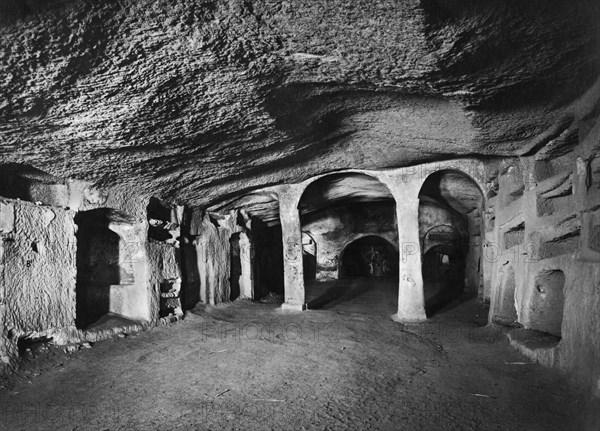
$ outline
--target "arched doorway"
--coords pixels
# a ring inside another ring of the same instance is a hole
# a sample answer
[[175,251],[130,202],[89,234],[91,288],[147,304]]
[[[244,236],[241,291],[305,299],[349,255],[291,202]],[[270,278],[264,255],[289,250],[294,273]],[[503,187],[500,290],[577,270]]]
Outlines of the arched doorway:
[[399,258],[397,249],[388,241],[378,236],[370,235],[353,241],[345,247],[340,255],[339,262],[339,278],[359,277],[380,278],[398,278],[398,264]]
[[[298,208],[303,239],[303,267],[307,308],[329,307],[362,302],[364,306],[376,303],[365,298],[378,296],[381,290],[385,290],[385,303],[390,302],[390,314],[397,308],[398,288],[398,230],[395,201],[387,186],[371,175],[355,172],[330,174],[315,180],[306,188],[299,201]],[[314,259],[309,255],[308,246],[315,251]]]
[[458,297],[473,297],[483,292],[482,244],[484,235],[482,217],[484,197],[480,188],[474,180],[464,173],[457,170],[443,170],[431,174],[422,185],[419,195],[419,236],[421,241],[422,265],[426,311],[429,316]]

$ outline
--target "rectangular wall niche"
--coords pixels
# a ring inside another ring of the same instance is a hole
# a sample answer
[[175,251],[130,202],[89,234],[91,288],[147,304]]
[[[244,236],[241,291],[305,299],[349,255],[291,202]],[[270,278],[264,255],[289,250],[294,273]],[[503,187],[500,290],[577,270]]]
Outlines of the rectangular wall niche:
[[77,246],[76,321],[77,327],[82,329],[86,328],[107,314],[122,314],[122,304],[127,298],[126,286],[130,286],[135,283],[134,272],[131,261],[127,259],[128,245],[117,232],[109,228],[110,224],[127,225],[122,216],[115,216],[110,209],[101,209],[79,213],[75,219],[78,226],[77,235]]
[[571,231],[547,240],[540,245],[539,256],[540,259],[546,259],[557,256],[575,253],[579,246],[580,235],[581,229],[578,227]]
[[531,306],[532,314],[530,318],[530,324],[531,328],[546,333],[561,337],[561,329],[563,317],[565,276],[562,270],[544,270],[537,274],[535,278],[535,288],[533,293],[534,297]]
[[524,223],[520,223],[520,224],[512,228],[505,232],[504,237],[504,249],[509,249],[516,245],[522,244],[524,240],[525,231],[525,227]]
[[571,208],[571,203],[573,191],[572,180],[572,175],[564,177],[559,177],[555,181],[540,187],[542,190],[538,191],[536,207],[537,207],[537,213],[539,217],[549,216],[558,211]]
[[495,314],[493,320],[496,323],[508,326],[513,326],[518,320],[517,311],[515,305],[515,300],[516,280],[514,270],[512,266],[508,266],[501,270],[501,277],[498,290],[495,309]]

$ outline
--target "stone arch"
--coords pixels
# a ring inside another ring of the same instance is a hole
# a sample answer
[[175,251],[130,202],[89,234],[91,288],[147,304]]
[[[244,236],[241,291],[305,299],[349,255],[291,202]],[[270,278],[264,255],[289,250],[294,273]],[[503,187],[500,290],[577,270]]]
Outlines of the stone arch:
[[[276,193],[280,204],[280,215],[284,253],[285,303],[283,308],[294,309],[300,309],[305,308],[304,279],[302,256],[302,229],[299,215],[302,210],[303,199],[322,183],[320,182],[330,180],[336,176],[340,178],[354,177],[369,178],[370,185],[374,185],[377,189],[396,204],[392,190],[385,176],[370,171],[356,170],[352,169],[333,172],[317,176],[298,184],[278,186]],[[397,221],[397,212],[393,213]]]
[[[473,177],[466,167],[450,165],[441,165],[439,169],[428,173],[423,179],[419,192],[420,210],[420,230],[428,223],[434,224],[422,236],[421,240],[422,256],[437,243],[453,243],[453,247],[459,254],[463,253],[461,265],[463,269],[457,272],[464,274],[461,281],[457,276],[454,281],[462,286],[453,286],[451,290],[458,296],[463,291],[472,294],[484,295],[483,273],[486,269],[482,258],[483,252],[482,248],[484,235],[483,222],[483,213],[485,202],[485,197],[483,185]],[[428,264],[434,261],[430,259],[422,264],[424,273],[429,271]],[[431,235],[439,231],[441,237],[436,241],[432,241]],[[428,213],[421,214],[421,209],[429,206]],[[449,237],[444,239],[442,233]]]
[[358,244],[367,240],[371,240],[372,243],[378,243],[383,247],[387,248],[388,252],[388,256],[386,256],[386,262],[382,268],[383,276],[397,276],[398,272],[398,250],[397,246],[387,239],[380,235],[364,234],[352,239],[345,244],[344,245],[338,257],[338,278],[343,278],[351,274],[348,273],[346,260],[348,256],[348,251]]
[[[316,175],[298,184],[294,194],[297,196],[296,206],[298,206],[302,197],[308,188],[315,183],[328,177],[339,175],[346,175],[357,174],[370,177],[384,185],[391,193],[392,189],[392,182],[386,173],[369,170],[353,169],[344,169],[339,171],[329,172],[324,174]],[[279,197],[276,191],[275,194]]]
[[485,193],[485,188],[481,180],[473,176],[470,171],[459,166],[441,166],[440,169],[428,172],[422,179],[420,185],[420,190],[422,190],[424,185],[433,177],[437,175],[448,173],[454,173],[458,174],[467,179],[476,186],[479,192],[482,197],[482,203],[484,203],[486,194]]
[[[447,241],[451,241],[456,239],[456,238],[460,239],[460,234],[457,229],[453,226],[449,224],[439,224],[441,225],[436,225],[427,230],[427,231],[423,237],[421,244],[421,252],[424,256],[430,249],[435,247]],[[434,234],[438,234],[444,237],[434,237]]]
[[486,192],[486,188],[483,176],[478,171],[482,170],[482,166],[481,162],[469,160],[457,160],[455,161],[450,161],[438,163],[430,165],[424,165],[425,175],[422,175],[419,187],[421,188],[431,176],[441,173],[448,172],[455,172],[463,175],[474,183],[478,188],[485,200]]

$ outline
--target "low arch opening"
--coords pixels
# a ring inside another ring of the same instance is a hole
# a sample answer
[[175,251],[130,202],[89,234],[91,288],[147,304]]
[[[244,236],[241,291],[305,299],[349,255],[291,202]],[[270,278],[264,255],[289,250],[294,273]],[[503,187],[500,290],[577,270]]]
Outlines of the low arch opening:
[[340,256],[339,278],[364,277],[379,279],[387,278],[398,279],[398,263],[399,259],[398,252],[394,246],[388,241],[380,237],[369,235],[353,241],[345,247]]

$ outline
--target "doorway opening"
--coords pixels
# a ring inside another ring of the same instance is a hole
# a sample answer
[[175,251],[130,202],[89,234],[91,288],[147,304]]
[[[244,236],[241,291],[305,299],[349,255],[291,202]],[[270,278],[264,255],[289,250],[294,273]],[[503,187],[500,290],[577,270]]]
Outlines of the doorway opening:
[[398,278],[398,267],[399,257],[398,252],[390,242],[380,237],[371,235],[357,239],[346,246],[342,252],[339,261],[340,261],[339,278],[360,277],[366,277],[378,279],[387,278]]
[[398,230],[395,201],[388,187],[376,178],[368,174],[352,172],[327,175],[314,181],[305,189],[298,206],[303,237],[303,269],[305,277],[305,289],[306,301],[308,309],[342,307],[362,312],[393,312],[397,309],[398,293],[398,265],[399,259],[397,250]]
[[230,300],[233,301],[237,299],[240,295],[240,279],[242,275],[242,269],[240,247],[240,233],[234,233],[230,238]]
[[303,261],[303,272],[305,281],[314,280],[316,279],[317,269],[317,245],[315,240],[310,234],[306,232],[302,232],[302,239]]
[[143,280],[136,280],[136,272],[142,272],[145,264],[144,253],[140,252],[133,220],[127,214],[108,208],[103,208],[78,213],[74,220],[78,224],[76,266],[77,270],[76,291],[76,326],[80,329],[87,329],[98,324],[107,324],[111,320],[127,320],[140,321],[148,319],[149,312],[148,293]]
[[459,298],[466,299],[483,294],[482,229],[483,193],[475,181],[464,173],[454,170],[444,170],[433,173],[425,180],[419,194],[419,235],[421,240],[422,266],[426,312],[428,317]]

